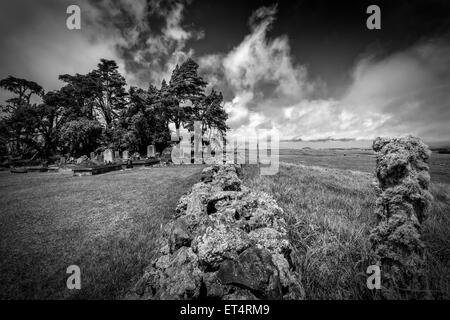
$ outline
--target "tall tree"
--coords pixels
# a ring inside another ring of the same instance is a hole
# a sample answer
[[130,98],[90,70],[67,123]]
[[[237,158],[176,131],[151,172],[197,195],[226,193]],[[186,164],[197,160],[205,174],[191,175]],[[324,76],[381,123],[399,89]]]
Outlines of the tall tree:
[[127,96],[125,88],[126,82],[123,76],[119,73],[117,63],[112,60],[101,59],[101,61],[95,70],[88,74],[93,83],[92,90],[94,97],[96,110],[102,117],[106,124],[106,127],[109,128],[113,126],[115,121],[121,116],[126,106],[126,98]]
[[100,90],[97,80],[89,74],[85,75],[77,74],[73,76],[71,75],[65,74],[59,76],[59,79],[67,83],[60,90],[56,91],[52,94],[52,101],[64,107],[64,115],[67,121],[74,120],[81,117],[91,120],[95,120],[96,116],[94,107],[95,97],[100,94]]
[[31,106],[31,100],[34,94],[39,100],[44,94],[43,88],[37,83],[25,79],[8,76],[7,78],[0,80],[0,87],[14,94],[14,96],[6,100],[6,105],[1,105],[1,113],[2,117],[1,132],[2,139],[9,145],[12,152],[17,155],[23,155],[30,151],[40,151],[39,144],[36,138],[37,132],[35,126],[37,125],[36,110],[36,106]]
[[193,111],[192,107],[196,102],[204,97],[204,91],[207,83],[202,77],[198,75],[198,64],[189,57],[181,66],[176,66],[172,74],[167,91],[168,95],[173,98],[173,103],[168,104],[169,112],[171,120],[175,125],[178,137],[179,133],[180,125],[187,123]]
[[170,134],[167,123],[167,119],[161,101],[160,93],[155,87],[150,86],[147,92],[137,87],[131,87],[129,92],[130,102],[126,117],[127,133],[124,137],[131,149],[142,153],[146,152],[147,145],[151,144],[155,144],[157,150],[160,151],[167,145],[170,139]]
[[216,91],[213,89],[209,95],[205,96],[198,100],[192,109],[192,113],[189,120],[188,129],[192,130],[193,128],[194,121],[201,121],[202,136],[208,130],[215,129],[219,131],[222,135],[229,129],[226,123],[227,118],[228,120],[228,115],[223,108],[222,104],[223,100],[223,97],[221,93]]

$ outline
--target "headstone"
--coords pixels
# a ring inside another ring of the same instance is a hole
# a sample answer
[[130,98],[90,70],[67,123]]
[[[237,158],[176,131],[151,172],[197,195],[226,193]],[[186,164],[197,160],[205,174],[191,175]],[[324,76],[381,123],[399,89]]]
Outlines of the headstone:
[[110,149],[106,149],[103,153],[104,162],[107,163],[112,163],[114,158],[113,157],[113,151]]
[[180,141],[180,137],[175,133],[171,133],[171,142],[176,142]]
[[148,145],[147,148],[147,157],[155,157],[155,149],[154,145]]
[[115,151],[114,156],[116,159],[120,158],[120,151]]
[[90,159],[93,160],[95,159],[95,154],[96,153],[92,152],[90,154]]
[[127,161],[129,158],[129,152],[130,151],[127,150],[123,151],[122,157],[124,161]]

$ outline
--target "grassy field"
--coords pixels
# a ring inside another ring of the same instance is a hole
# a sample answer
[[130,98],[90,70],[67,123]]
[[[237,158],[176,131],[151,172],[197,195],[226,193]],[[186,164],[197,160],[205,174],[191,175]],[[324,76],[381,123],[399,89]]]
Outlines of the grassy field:
[[[200,166],[186,166],[119,171],[96,176],[74,177],[70,174],[44,173],[12,174],[8,172],[0,172],[0,299],[99,298],[117,298],[141,275],[143,267],[147,265],[155,249],[154,242],[161,226],[173,211],[179,197],[199,180]],[[67,290],[66,285],[66,268],[73,264],[80,266],[82,290]]]
[[[142,273],[142,269],[148,264],[156,249],[155,242],[161,225],[167,222],[180,196],[199,180],[200,166],[183,166],[122,171],[87,177],[73,177],[69,174],[44,173],[12,174],[0,171],[0,298],[84,298],[120,298]],[[291,238],[301,258],[302,279],[308,299],[370,299],[375,297],[366,287],[366,268],[372,258],[367,236],[375,223],[374,208],[375,196],[371,185],[375,160],[372,153],[359,150],[282,150],[280,158],[282,162],[279,173],[273,176],[259,176],[256,166],[244,166],[244,184],[271,193],[285,212]],[[423,238],[428,248],[428,278],[433,297],[450,299],[450,213],[449,155],[433,155],[431,159],[432,191],[434,199],[429,218],[423,227]],[[66,290],[66,268],[73,263],[81,267],[82,291]]]
[[[376,222],[374,212],[375,196],[371,183],[373,177],[372,173],[301,165],[305,158],[300,158],[294,163],[283,163],[278,174],[271,176],[259,176],[257,168],[246,165],[244,182],[250,187],[268,192],[274,196],[280,206],[284,209],[291,240],[297,249],[301,260],[302,280],[308,299],[371,299],[376,297],[366,286],[366,269],[371,260],[370,244],[368,240],[369,232]],[[432,206],[429,218],[424,225],[423,238],[428,248],[428,280],[434,299],[450,299],[450,185],[445,183],[433,183],[431,189],[435,199]],[[330,159],[327,163],[328,167],[334,160]]]
[[[281,161],[306,165],[320,166],[330,168],[355,170],[373,173],[375,168],[375,154],[372,150],[352,149],[345,150],[341,149],[324,149],[318,150],[314,149],[281,149],[279,155]],[[433,152],[430,159],[430,172],[432,181],[437,182],[450,183],[450,154],[441,154]]]

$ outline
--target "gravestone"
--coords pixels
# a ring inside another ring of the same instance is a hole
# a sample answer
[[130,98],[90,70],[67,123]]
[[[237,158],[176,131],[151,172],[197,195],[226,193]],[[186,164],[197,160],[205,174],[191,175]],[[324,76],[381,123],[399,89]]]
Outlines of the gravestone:
[[171,133],[171,142],[178,142],[180,141],[180,137],[175,133]]
[[113,163],[114,158],[113,155],[113,151],[110,149],[106,149],[103,153],[104,162],[107,163]]
[[115,151],[114,156],[115,160],[116,159],[120,158],[120,151]]
[[155,157],[155,149],[154,145],[148,145],[147,148],[147,157]]
[[127,150],[123,151],[122,157],[124,161],[127,161],[129,158],[129,152],[130,151]]
[[90,154],[90,159],[93,160],[95,159],[95,154],[96,153],[92,152]]

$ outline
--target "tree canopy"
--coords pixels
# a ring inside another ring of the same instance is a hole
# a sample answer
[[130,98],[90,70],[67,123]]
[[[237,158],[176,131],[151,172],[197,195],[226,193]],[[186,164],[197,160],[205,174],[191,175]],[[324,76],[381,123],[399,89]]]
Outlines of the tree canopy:
[[28,158],[37,154],[44,160],[57,155],[81,156],[97,150],[112,147],[116,150],[126,150],[145,153],[147,145],[154,144],[159,152],[171,143],[170,128],[173,124],[178,135],[181,126],[193,131],[193,121],[202,121],[202,133],[215,129],[222,133],[227,131],[227,115],[222,106],[223,98],[221,93],[214,90],[206,94],[207,83],[198,73],[198,64],[190,58],[175,67],[168,83],[164,79],[159,89],[152,84],[146,89],[131,86],[128,90],[125,78],[120,73],[117,63],[112,60],[101,59],[96,68],[87,74],[63,74],[58,77],[63,83],[61,89],[47,92],[38,84],[32,81],[11,76],[0,80],[0,87],[13,95],[1,105],[0,132],[0,156]]

